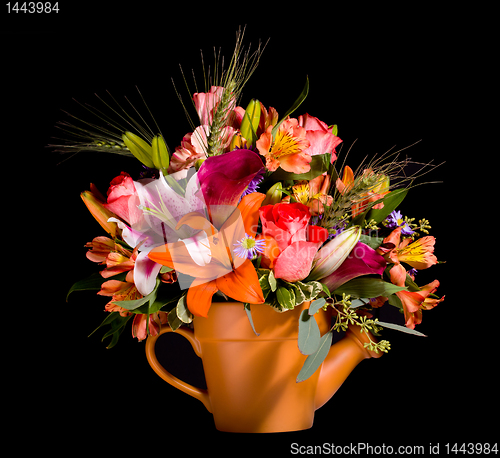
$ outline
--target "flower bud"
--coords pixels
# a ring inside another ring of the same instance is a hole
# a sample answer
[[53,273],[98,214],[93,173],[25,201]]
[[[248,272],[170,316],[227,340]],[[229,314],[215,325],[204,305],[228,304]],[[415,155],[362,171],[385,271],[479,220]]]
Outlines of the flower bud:
[[280,202],[282,198],[282,184],[281,182],[277,182],[267,191],[266,196],[261,206],[269,205],[273,205]]
[[108,222],[108,219],[115,216],[112,212],[108,210],[103,206],[104,202],[100,200],[100,198],[90,191],[85,191],[81,193],[81,197],[86,206],[91,213],[104,230],[108,233],[114,238],[117,234],[118,230],[117,224],[113,222]]
[[359,240],[361,233],[361,226],[354,226],[344,231],[322,247],[317,253],[313,262],[314,266],[311,271],[306,281],[319,280],[328,276],[338,269],[350,253]]

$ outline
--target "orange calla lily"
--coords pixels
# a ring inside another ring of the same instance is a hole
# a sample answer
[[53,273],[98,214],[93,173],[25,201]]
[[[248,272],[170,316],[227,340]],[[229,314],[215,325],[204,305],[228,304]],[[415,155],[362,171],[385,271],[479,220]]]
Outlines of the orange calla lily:
[[[185,241],[180,241],[157,247],[150,251],[148,256],[153,261],[195,278],[189,288],[187,296],[187,305],[192,314],[197,316],[206,317],[210,308],[213,294],[219,290],[231,298],[242,302],[253,303],[264,303],[264,298],[255,269],[250,260],[235,256],[233,245],[245,233],[255,236],[259,216],[258,209],[266,195],[259,193],[252,193],[243,197],[240,203],[218,230],[201,213],[193,212],[186,215],[177,223],[177,229],[185,224],[206,233],[210,251],[210,261],[206,264],[200,261],[196,262],[190,253],[190,244]],[[226,212],[227,206],[220,210]],[[211,212],[217,209],[212,206]]]

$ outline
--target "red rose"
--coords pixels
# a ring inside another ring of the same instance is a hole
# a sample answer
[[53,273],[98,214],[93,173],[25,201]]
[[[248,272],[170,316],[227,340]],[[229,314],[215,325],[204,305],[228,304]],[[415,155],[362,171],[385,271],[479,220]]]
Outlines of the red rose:
[[280,278],[292,282],[301,280],[308,276],[316,252],[328,236],[327,230],[316,226],[308,226],[311,215],[308,207],[300,203],[280,203],[273,205],[266,205],[259,209],[262,226],[263,236],[275,238],[280,252],[274,263],[274,274],[276,278]]

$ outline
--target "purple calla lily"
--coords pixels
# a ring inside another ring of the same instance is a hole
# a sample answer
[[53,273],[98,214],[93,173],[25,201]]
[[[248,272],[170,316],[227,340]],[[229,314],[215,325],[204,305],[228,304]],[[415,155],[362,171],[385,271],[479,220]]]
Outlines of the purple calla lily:
[[261,170],[263,166],[263,164],[258,154],[253,151],[244,149],[238,149],[221,155],[208,157],[203,163],[198,172],[198,178],[203,196],[210,213],[210,219],[215,227],[220,228],[229,215],[223,214],[219,211],[215,212],[210,211],[211,207],[225,208],[229,211],[237,207],[240,197],[247,187]]
[[320,281],[327,286],[331,292],[333,291],[348,281],[359,276],[371,274],[382,274],[386,266],[386,262],[383,257],[370,247],[362,242],[358,242],[343,263],[331,274]]

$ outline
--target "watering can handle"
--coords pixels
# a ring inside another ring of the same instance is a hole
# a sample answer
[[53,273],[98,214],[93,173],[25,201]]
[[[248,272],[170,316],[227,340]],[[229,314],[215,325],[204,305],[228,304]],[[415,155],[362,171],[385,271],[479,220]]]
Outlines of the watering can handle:
[[204,404],[208,411],[212,413],[212,408],[209,396],[207,390],[198,388],[185,382],[174,376],[163,367],[159,362],[156,356],[155,349],[155,345],[158,338],[162,335],[168,332],[174,332],[183,336],[189,341],[198,357],[201,357],[201,349],[199,341],[194,337],[194,333],[191,329],[182,327],[174,331],[168,326],[163,326],[157,336],[149,336],[146,341],[146,354],[149,364],[157,374],[165,381],[176,388],[193,397],[199,400]]

